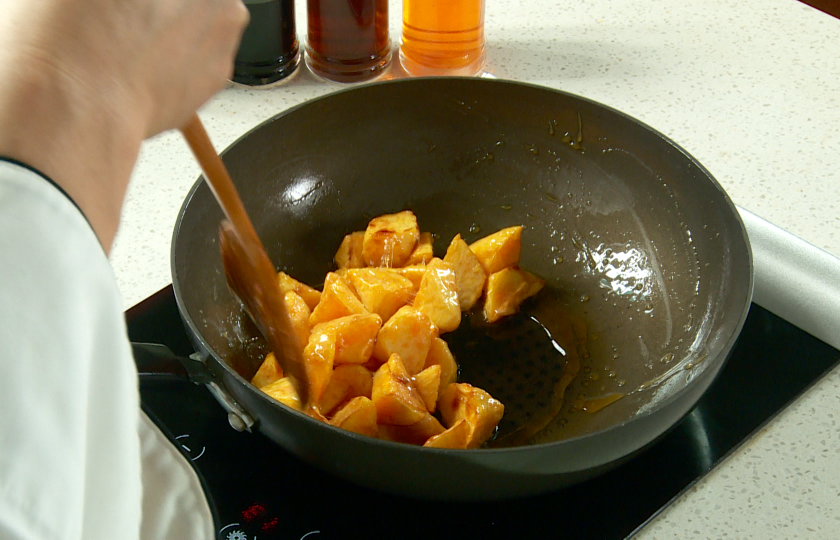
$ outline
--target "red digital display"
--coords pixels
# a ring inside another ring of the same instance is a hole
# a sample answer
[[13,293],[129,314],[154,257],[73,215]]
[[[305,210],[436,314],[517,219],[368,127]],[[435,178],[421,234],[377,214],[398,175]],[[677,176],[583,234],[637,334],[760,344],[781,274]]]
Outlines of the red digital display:
[[260,504],[253,504],[242,511],[242,517],[245,522],[248,523],[261,516],[265,513],[266,510],[264,506]]

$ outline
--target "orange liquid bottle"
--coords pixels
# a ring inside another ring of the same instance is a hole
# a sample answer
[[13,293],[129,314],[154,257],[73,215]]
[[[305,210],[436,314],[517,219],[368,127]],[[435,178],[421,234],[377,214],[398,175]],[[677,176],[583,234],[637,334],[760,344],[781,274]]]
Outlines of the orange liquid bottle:
[[435,75],[474,75],[482,69],[485,61],[484,17],[484,0],[404,0],[403,9],[403,24],[400,48],[400,60],[403,67],[409,74],[418,76]]

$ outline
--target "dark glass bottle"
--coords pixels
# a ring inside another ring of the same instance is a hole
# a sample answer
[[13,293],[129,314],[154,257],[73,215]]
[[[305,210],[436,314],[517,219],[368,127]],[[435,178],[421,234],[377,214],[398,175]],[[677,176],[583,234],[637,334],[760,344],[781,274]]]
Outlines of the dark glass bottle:
[[294,0],[243,0],[250,13],[250,21],[243,35],[235,61],[233,82],[254,86],[270,84],[281,80],[292,74],[298,66],[300,57],[295,22]]
[[306,50],[306,63],[314,73],[324,78],[340,82],[357,82],[371,79],[383,73],[391,61],[391,46],[388,29],[388,0],[307,0],[307,14],[308,28]]

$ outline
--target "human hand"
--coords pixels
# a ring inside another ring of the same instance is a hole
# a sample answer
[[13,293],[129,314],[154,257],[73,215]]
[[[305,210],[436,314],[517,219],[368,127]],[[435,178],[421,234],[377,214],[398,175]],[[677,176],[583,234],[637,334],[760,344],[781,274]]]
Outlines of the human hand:
[[145,135],[150,136],[165,130],[181,127],[193,112],[223,86],[232,72],[235,53],[248,18],[248,11],[240,0],[128,0],[117,2],[110,0],[29,0],[24,3],[13,0],[0,0],[7,21],[5,49],[11,51],[19,68],[30,64],[51,74],[53,83],[67,84],[77,99],[92,99],[98,106],[112,109],[113,114],[122,115],[122,108],[135,112],[136,120],[146,124]]
[[119,216],[127,185],[142,140],[165,130],[181,127],[197,108],[223,87],[232,70],[238,44],[249,16],[241,0],[26,0],[0,0],[0,99],[0,154],[16,158],[44,172],[65,189],[83,210],[107,251],[110,247],[119,222]]

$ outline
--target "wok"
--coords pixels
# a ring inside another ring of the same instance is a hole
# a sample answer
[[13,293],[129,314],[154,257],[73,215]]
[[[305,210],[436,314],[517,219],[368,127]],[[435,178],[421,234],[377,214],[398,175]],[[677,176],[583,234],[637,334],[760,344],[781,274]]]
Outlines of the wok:
[[[337,429],[282,406],[249,384],[265,347],[226,284],[216,235],[222,215],[207,185],[199,178],[183,204],[174,231],[171,262],[176,300],[192,341],[218,384],[267,437],[298,457],[339,477],[379,490],[430,499],[472,500],[511,498],[565,487],[604,472],[655,441],[688,413],[722,367],[746,317],[752,293],[752,261],[747,235],[734,205],[705,168],[672,141],[629,116],[595,102],[555,90],[520,83],[482,79],[443,78],[398,80],[356,87],[318,98],[283,112],[248,132],[222,154],[270,257],[278,268],[315,287],[321,284],[343,235],[363,228],[373,216],[411,208],[422,228],[435,234],[438,256],[457,232],[469,242],[505,226],[524,225],[521,266],[543,277],[555,294],[550,308],[586,325],[580,373],[566,393],[565,406],[551,427],[525,445],[473,450],[437,450],[378,440]],[[593,414],[583,412],[576,399],[620,392],[625,397]],[[539,387],[540,373],[527,373],[520,379],[501,382],[518,388],[526,404],[530,387]],[[531,354],[530,337],[516,346],[525,359]],[[507,403],[506,415],[515,415],[517,403]]]

